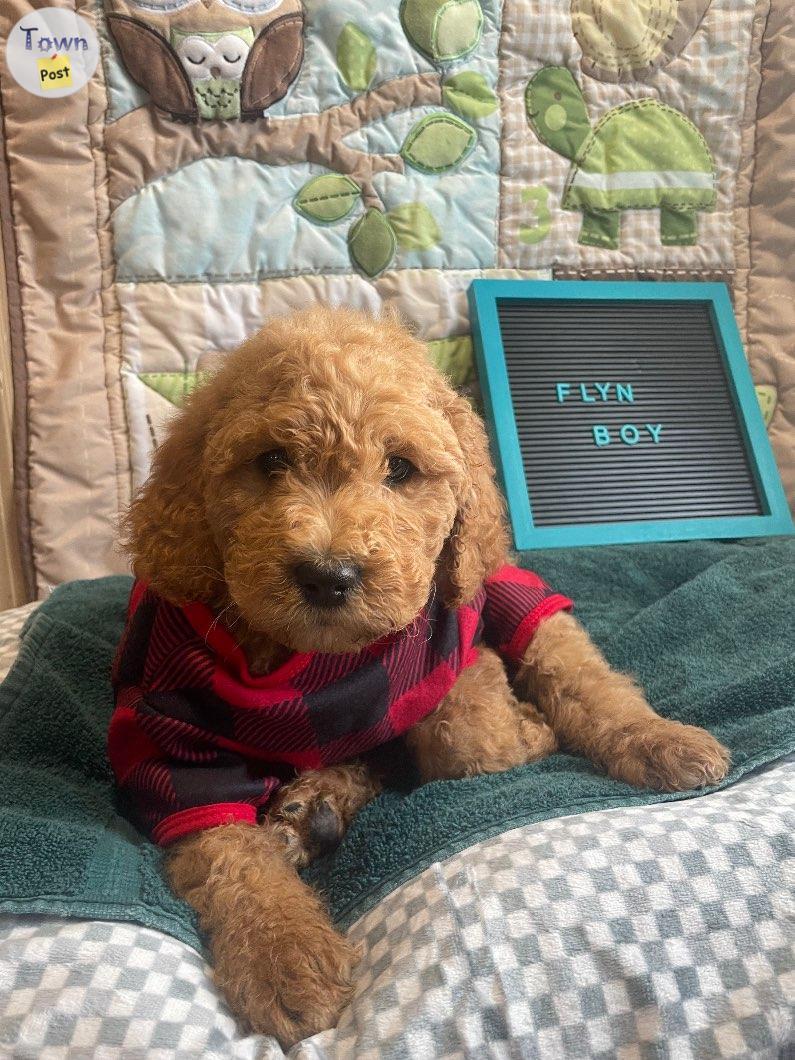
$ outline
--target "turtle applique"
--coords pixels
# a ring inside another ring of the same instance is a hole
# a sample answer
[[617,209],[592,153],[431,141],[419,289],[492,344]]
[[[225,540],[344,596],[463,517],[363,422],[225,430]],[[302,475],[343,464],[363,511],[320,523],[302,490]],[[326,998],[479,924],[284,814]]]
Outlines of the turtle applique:
[[670,246],[695,245],[697,238],[697,212],[714,209],[716,198],[714,164],[706,141],[692,122],[679,111],[653,98],[634,100],[611,109],[591,128],[585,101],[575,78],[566,67],[545,67],[528,82],[525,98],[528,119],[540,141],[572,162],[561,201],[562,208],[583,213],[579,243],[616,250],[619,246],[620,214],[625,209],[660,209],[660,242]]

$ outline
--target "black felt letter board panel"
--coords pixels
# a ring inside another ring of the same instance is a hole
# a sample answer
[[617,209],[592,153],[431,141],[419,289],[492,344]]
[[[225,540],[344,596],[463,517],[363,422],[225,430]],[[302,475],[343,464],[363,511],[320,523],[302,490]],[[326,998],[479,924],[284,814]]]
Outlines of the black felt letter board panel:
[[497,299],[497,309],[522,458],[535,527],[761,514],[763,509],[745,449],[741,427],[707,302],[580,301]]

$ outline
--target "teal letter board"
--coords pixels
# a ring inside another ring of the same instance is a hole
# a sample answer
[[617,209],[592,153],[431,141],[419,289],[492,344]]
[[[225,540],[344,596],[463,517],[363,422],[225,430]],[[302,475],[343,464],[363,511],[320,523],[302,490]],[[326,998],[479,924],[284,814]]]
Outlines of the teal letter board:
[[517,549],[694,538],[731,538],[792,532],[792,522],[758,404],[725,284],[703,283],[476,280],[469,289],[470,308],[479,376],[495,457],[507,498]]

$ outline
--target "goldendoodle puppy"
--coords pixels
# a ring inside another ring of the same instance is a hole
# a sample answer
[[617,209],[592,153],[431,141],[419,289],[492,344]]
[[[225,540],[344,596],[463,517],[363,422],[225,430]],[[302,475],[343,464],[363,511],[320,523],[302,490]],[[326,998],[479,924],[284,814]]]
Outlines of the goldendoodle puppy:
[[375,320],[355,312],[320,308],[268,323],[192,395],[155,456],[152,473],[129,515],[128,540],[137,577],[114,673],[117,703],[109,734],[109,756],[139,824],[167,850],[172,887],[194,907],[210,940],[217,981],[235,1012],[288,1043],[332,1025],[351,996],[356,955],[295,869],[338,841],[354,814],[379,791],[380,776],[369,753],[400,736],[426,780],[507,770],[563,747],[586,755],[610,775],[637,785],[672,791],[716,782],[727,771],[728,753],[706,731],[659,718],[630,679],[612,671],[569,611],[572,604],[536,576],[509,565],[506,524],[481,421],[427,361],[425,348],[392,319]]

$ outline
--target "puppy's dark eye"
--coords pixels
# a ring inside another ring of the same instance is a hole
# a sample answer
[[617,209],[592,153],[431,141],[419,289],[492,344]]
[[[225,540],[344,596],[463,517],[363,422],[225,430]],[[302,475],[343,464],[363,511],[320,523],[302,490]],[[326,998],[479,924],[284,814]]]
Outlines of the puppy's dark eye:
[[388,460],[388,473],[385,481],[388,486],[395,486],[404,483],[416,473],[416,468],[410,461],[405,458],[393,455]]
[[264,452],[257,457],[255,462],[260,471],[264,474],[268,476],[276,472],[287,469],[290,465],[288,454],[284,448],[277,448]]

